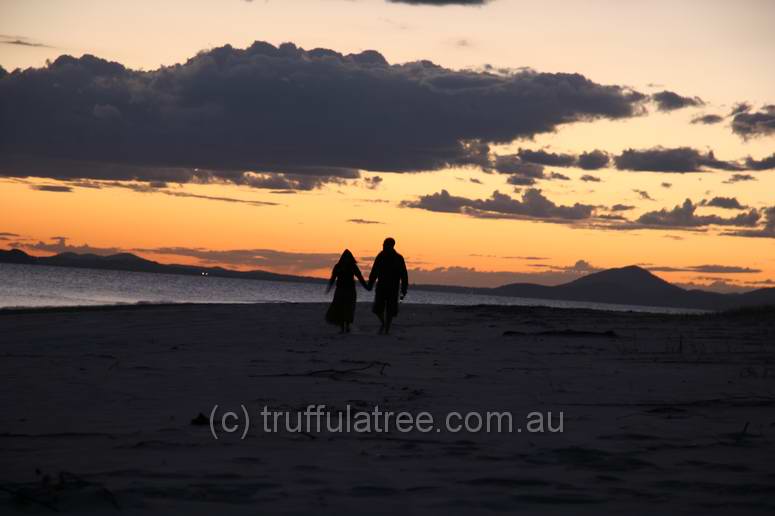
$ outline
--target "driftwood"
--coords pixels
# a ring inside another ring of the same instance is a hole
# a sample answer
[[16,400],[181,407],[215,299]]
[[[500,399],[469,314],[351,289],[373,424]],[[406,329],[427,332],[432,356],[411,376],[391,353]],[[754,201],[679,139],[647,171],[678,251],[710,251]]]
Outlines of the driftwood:
[[379,366],[379,372],[380,376],[385,376],[384,369],[392,364],[380,361],[372,361],[367,364],[362,366],[344,369],[337,369],[331,368],[309,371],[302,373],[285,373],[254,375],[250,375],[253,377],[302,377],[306,376],[319,377],[326,377],[335,380],[339,380],[341,376],[345,376],[349,374],[365,371]]

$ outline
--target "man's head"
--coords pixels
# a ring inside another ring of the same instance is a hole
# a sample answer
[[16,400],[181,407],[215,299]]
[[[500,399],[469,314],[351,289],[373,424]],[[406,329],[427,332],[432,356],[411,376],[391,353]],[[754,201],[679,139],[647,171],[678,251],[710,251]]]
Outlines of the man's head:
[[394,249],[396,243],[394,239],[390,237],[389,237],[384,240],[383,245],[383,250],[389,251]]

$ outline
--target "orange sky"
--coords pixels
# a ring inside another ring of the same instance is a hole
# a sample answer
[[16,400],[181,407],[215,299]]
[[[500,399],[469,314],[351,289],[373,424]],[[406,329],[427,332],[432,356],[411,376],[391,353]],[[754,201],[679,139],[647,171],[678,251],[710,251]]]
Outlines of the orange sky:
[[[145,70],[185,60],[199,50],[226,43],[244,47],[257,38],[275,43],[291,41],[306,48],[327,47],[344,52],[375,48],[393,63],[424,58],[454,68],[488,64],[582,73],[603,84],[623,84],[648,94],[665,88],[704,99],[705,105],[660,114],[650,105],[650,115],[622,120],[573,123],[535,137],[494,148],[501,155],[524,148],[576,153],[600,148],[614,155],[628,148],[694,147],[724,160],[762,159],[775,152],[773,135],[745,140],[732,133],[726,123],[705,126],[689,123],[697,114],[727,114],[736,101],[747,101],[757,106],[774,102],[775,73],[768,63],[775,48],[775,37],[763,21],[774,19],[771,2],[709,2],[700,10],[657,2],[644,11],[611,2],[586,2],[586,26],[573,23],[577,2],[548,2],[541,9],[529,2],[498,0],[482,8],[419,8],[376,1],[221,2],[191,1],[161,10],[146,2],[34,1],[0,0],[0,65],[7,69],[39,65],[61,54],[93,53]],[[419,277],[426,281],[493,285],[511,277],[490,272],[534,273],[552,269],[561,275],[535,275],[535,281],[554,283],[579,259],[599,268],[636,264],[684,269],[706,265],[745,267],[752,273],[659,272],[660,276],[675,282],[708,284],[718,280],[752,286],[775,280],[775,239],[721,236],[726,228],[613,230],[597,227],[589,221],[558,224],[539,220],[483,219],[459,213],[439,213],[404,206],[400,203],[446,190],[452,195],[486,200],[495,190],[519,198],[503,174],[493,174],[471,166],[422,173],[361,172],[362,178],[291,194],[229,184],[170,184],[165,193],[140,191],[104,184],[98,189],[41,177],[0,177],[0,233],[16,234],[0,241],[0,246],[23,245],[31,252],[44,253],[38,242],[53,243],[53,237],[66,237],[65,245],[127,250],[164,262],[196,263],[190,256],[148,252],[163,247],[216,250],[270,249],[290,253],[338,253],[347,246],[363,261],[377,252],[385,235],[395,237],[411,268],[463,267],[476,270],[454,275],[439,272]],[[621,171],[612,167],[590,172],[574,168],[546,167],[569,177],[568,181],[543,181],[535,186],[556,204],[633,205],[626,218],[633,220],[643,213],[716,196],[733,197],[755,210],[775,206],[775,170],[754,172],[756,180],[728,184],[730,172],[716,171],[689,174]],[[265,268],[279,272],[326,275],[326,268],[279,261],[267,267],[224,261],[219,264],[235,268]],[[701,206],[697,212],[728,217],[736,212]],[[263,206],[215,199],[211,197],[277,203]],[[71,191],[40,191],[36,186],[68,186]],[[365,179],[377,176],[383,179],[377,188],[369,188]],[[592,173],[602,181],[582,182],[579,177]],[[655,200],[645,200],[633,190],[644,190]],[[10,43],[18,40],[45,47]]]

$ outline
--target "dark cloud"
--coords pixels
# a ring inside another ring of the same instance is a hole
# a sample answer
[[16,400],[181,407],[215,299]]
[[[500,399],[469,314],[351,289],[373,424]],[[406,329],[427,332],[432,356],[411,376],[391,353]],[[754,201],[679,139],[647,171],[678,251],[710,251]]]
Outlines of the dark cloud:
[[363,184],[369,189],[377,189],[382,182],[383,182],[383,178],[379,176],[373,176],[369,177],[363,178]]
[[339,253],[315,253],[287,252],[268,249],[250,249],[216,250],[200,248],[170,247],[162,247],[158,248],[138,249],[132,250],[139,253],[195,258],[204,265],[214,265],[223,264],[247,268],[281,270],[293,273],[298,273],[330,268],[339,258]]
[[635,208],[635,206],[629,205],[620,204],[616,204],[611,207],[611,211],[627,211],[631,210]]
[[648,269],[653,272],[694,272],[720,274],[736,274],[761,273],[762,269],[756,269],[747,267],[710,264],[705,265],[689,266],[684,267],[666,266],[648,266]]
[[740,170],[740,166],[733,162],[716,159],[712,150],[705,154],[697,150],[689,147],[670,148],[657,147],[640,150],[628,149],[614,158],[615,166],[621,170],[686,173],[691,172],[700,172],[706,169],[733,170]]
[[545,179],[544,166],[540,164],[523,161],[517,154],[512,155],[497,155],[492,163],[492,167],[498,172],[504,174],[509,174],[507,181],[510,184],[520,186],[527,186],[534,185],[538,179]]
[[30,185],[30,189],[31,188],[35,190],[48,192],[67,193],[72,192],[73,188],[69,186],[59,185]]
[[561,154],[549,152],[542,150],[532,150],[519,148],[517,155],[522,161],[544,165],[548,166],[567,167],[574,165],[577,159],[575,155],[569,154]]
[[738,210],[748,208],[739,202],[737,198],[733,197],[714,197],[709,200],[703,200],[700,204],[704,206],[709,206],[721,208],[726,209],[734,209]]
[[446,189],[434,194],[422,196],[416,201],[402,201],[402,206],[406,207],[423,209],[431,211],[453,213],[464,213],[471,216],[483,218],[529,218],[553,221],[574,221],[587,219],[593,216],[595,206],[576,203],[571,206],[558,205],[546,198],[539,189],[529,188],[522,195],[522,199],[516,199],[496,191],[487,199],[472,199],[451,195]]
[[760,238],[775,238],[775,205],[761,210],[765,220],[762,227],[758,229],[746,230],[740,230],[724,233],[725,235]]
[[[168,190],[158,190],[154,193],[159,193],[175,197],[190,198],[212,201],[225,202],[230,203],[245,204],[253,206],[276,206],[278,203],[263,201],[258,201],[241,199],[221,196],[213,196],[180,191]],[[142,190],[134,190],[137,191],[144,191]],[[146,192],[150,192],[148,189]]]
[[638,218],[636,223],[643,227],[668,228],[694,228],[714,225],[752,227],[756,225],[761,217],[758,211],[754,209],[730,218],[726,218],[715,215],[699,215],[695,212],[698,206],[689,199],[686,199],[682,205],[678,205],[670,210],[665,209],[645,213]]
[[[0,35],[0,44],[26,47],[49,48],[53,48],[48,45],[38,42],[32,41],[28,38],[19,36]],[[2,75],[0,73],[0,78]]]
[[733,111],[732,128],[734,133],[746,139],[753,137],[764,136],[768,136],[775,133],[775,105],[766,105],[759,111],[751,112],[751,105],[743,105]]
[[[530,186],[536,184],[536,179],[530,177],[519,175],[512,175],[507,179],[507,183],[512,185],[519,186]],[[518,192],[520,190],[517,188],[515,188],[515,192]]]
[[180,167],[145,167],[133,165],[74,160],[60,160],[0,155],[0,175],[10,169],[17,175],[29,177],[39,177],[43,176],[61,180],[76,180],[85,184],[89,181],[101,182],[108,181],[142,181],[148,184],[175,183],[195,183],[204,184],[213,183],[245,185],[255,188],[279,190],[308,190],[321,187],[327,183],[340,184],[360,177],[360,172],[354,169],[330,167],[296,167],[291,169],[293,173],[232,172]]
[[671,91],[663,90],[663,91],[656,93],[651,96],[653,100],[657,103],[657,106],[660,111],[670,111],[687,107],[699,106],[704,104],[702,100],[698,97],[685,97]]
[[652,200],[654,200],[647,191],[643,190],[635,189],[632,191],[636,193],[641,197],[641,199],[654,201]]
[[672,183],[666,182],[662,182],[661,185],[662,187],[667,189],[672,188]]
[[85,254],[110,255],[125,252],[123,249],[112,247],[94,247],[87,244],[74,246],[67,243],[68,238],[61,236],[50,237],[54,242],[47,243],[42,241],[32,244],[23,245],[24,248],[29,249],[53,253],[74,252],[74,253]]
[[570,177],[562,173],[554,172],[545,173],[543,164],[525,160],[517,154],[511,155],[497,155],[491,165],[497,172],[509,175],[506,183],[519,186],[530,186],[535,184],[539,180],[570,180]]
[[724,181],[724,183],[729,184],[746,181],[755,181],[756,178],[749,174],[743,174],[735,173],[731,177]]
[[402,201],[401,206],[405,207],[422,209],[435,212],[460,213],[463,208],[477,201],[463,197],[450,195],[446,188],[437,193],[422,196],[416,201]]
[[755,170],[764,170],[775,169],[775,152],[773,154],[760,160],[756,160],[750,157],[747,158],[745,162],[747,168]]
[[488,271],[484,271],[473,268],[456,266],[428,269],[416,268],[409,271],[412,281],[419,284],[429,284],[483,287],[496,287],[512,283],[530,283],[546,285],[556,285],[568,282],[601,269],[592,266],[584,260],[579,260],[575,264],[567,266],[551,266],[539,272]]
[[[385,0],[391,3],[397,3],[413,5],[444,6],[458,5],[463,6],[481,6],[496,0]],[[254,0],[244,0],[249,3]]]
[[599,150],[593,150],[593,151],[581,153],[578,158],[578,166],[583,169],[588,170],[596,170],[604,167],[609,164],[610,158],[606,152]]
[[599,150],[595,150],[578,155],[566,153],[555,153],[542,150],[532,150],[520,148],[518,152],[513,157],[518,158],[523,162],[538,164],[547,166],[566,167],[577,166],[586,170],[595,170],[607,166],[610,160],[609,155],[603,151]]
[[0,232],[0,241],[6,241],[15,239],[19,237],[20,237],[20,235],[15,233],[7,232]]
[[359,218],[356,218],[352,219],[348,219],[348,223],[349,222],[357,224],[369,225],[380,224],[385,224],[382,222],[376,221],[363,219]]
[[517,154],[510,155],[496,155],[493,164],[493,168],[498,172],[504,174],[513,174],[536,179],[544,178],[544,166],[540,164],[523,161]]
[[692,124],[701,124],[710,125],[719,123],[723,121],[723,117],[715,114],[706,114],[708,115],[703,115],[695,117],[691,121]]
[[[243,183],[254,188],[259,188],[275,190],[283,190],[306,191],[320,188],[326,184],[344,184],[345,180],[341,177],[322,175],[285,174],[281,173],[258,173],[248,172],[243,175]],[[375,184],[370,179],[364,182],[371,188],[376,187],[381,179],[380,177]],[[352,178],[361,177],[357,171],[353,171]]]
[[699,265],[687,268],[692,271],[697,272],[720,274],[757,273],[763,272],[761,271],[763,270],[746,267],[719,265]]
[[189,198],[230,203],[245,204],[255,206],[277,206],[278,203],[266,201],[261,201],[220,196],[214,196],[194,193],[181,190],[167,188],[167,184],[163,182],[155,181],[144,183],[135,183],[112,181],[101,181],[78,180],[69,182],[73,187],[90,188],[94,189],[111,188],[121,188],[130,190],[139,193],[159,194],[183,198]]
[[628,220],[624,216],[616,214],[610,213],[612,214],[600,214],[599,213],[598,218],[608,220],[620,221],[624,221]]
[[129,252],[145,255],[160,255],[178,257],[192,258],[204,265],[220,265],[235,266],[240,268],[281,270],[290,273],[299,273],[330,268],[339,258],[339,253],[316,253],[288,252],[269,249],[248,249],[216,250],[200,248],[172,247],[129,249],[110,247],[94,247],[87,244],[79,245],[70,245],[67,237],[57,236],[50,239],[54,242],[40,242],[22,246],[28,249],[54,253],[68,252],[107,255]]
[[[2,174],[66,178],[159,180],[181,182],[193,181],[205,169],[213,179],[242,184],[244,172],[320,175],[329,170],[415,171],[440,169],[449,166],[488,165],[489,143],[504,143],[555,130],[559,125],[602,118],[619,119],[641,114],[644,95],[620,86],[599,85],[578,74],[553,74],[524,70],[508,73],[489,71],[455,71],[424,61],[390,66],[377,51],[346,55],[324,49],[303,50],[289,43],[277,47],[258,41],[244,51],[227,46],[201,53],[182,64],[145,72],[87,55],[80,58],[62,56],[43,68],[14,71],[0,79],[0,153]],[[55,166],[42,166],[42,157]]]
[[444,6],[456,5],[467,6],[481,6],[494,0],[387,0],[391,3],[398,3],[414,5]]
[[736,104],[735,104],[729,114],[729,116],[733,117],[738,114],[744,113],[750,111],[753,107],[752,105],[746,102],[741,102]]
[[585,174],[580,177],[581,181],[588,182],[601,182],[601,178],[592,175],[586,174]]
[[676,285],[688,290],[695,289],[728,294],[731,293],[741,293],[750,291],[756,286],[746,285],[741,285],[737,283],[731,283],[726,281],[722,278],[701,277],[697,280],[711,281],[711,283],[697,283],[693,282],[683,283],[673,283]]

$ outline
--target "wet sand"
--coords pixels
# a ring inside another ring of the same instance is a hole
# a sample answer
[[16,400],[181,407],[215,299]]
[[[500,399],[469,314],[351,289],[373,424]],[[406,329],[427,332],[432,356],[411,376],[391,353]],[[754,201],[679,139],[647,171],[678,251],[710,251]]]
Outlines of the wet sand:
[[[534,307],[454,307],[403,305],[392,336],[376,336],[377,324],[367,305],[359,305],[353,334],[340,335],[323,321],[324,305],[263,304],[158,306],[0,312],[0,465],[0,512],[49,513],[55,510],[75,513],[298,514],[302,513],[461,514],[520,511],[530,514],[599,514],[604,511],[637,514],[771,514],[775,505],[775,320],[774,311],[700,316],[602,312]],[[302,411],[318,403],[332,410],[354,409],[428,412],[442,422],[448,412],[510,411],[519,427],[530,412],[563,414],[563,432],[423,432],[400,433],[262,432],[257,415],[264,405],[276,410]],[[244,440],[215,426],[217,441],[208,420],[216,403],[216,421],[225,411],[247,409],[252,422]]]

